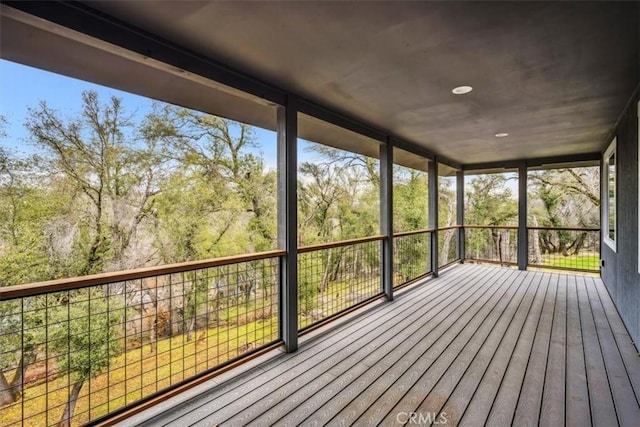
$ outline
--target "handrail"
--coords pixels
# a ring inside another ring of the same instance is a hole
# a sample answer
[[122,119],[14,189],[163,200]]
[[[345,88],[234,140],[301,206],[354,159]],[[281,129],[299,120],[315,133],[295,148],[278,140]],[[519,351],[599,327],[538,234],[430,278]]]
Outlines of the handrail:
[[[527,226],[526,228],[529,230],[546,230],[551,231],[555,230],[578,231],[591,231],[593,232],[602,230],[599,228],[593,228],[571,227],[555,227]],[[508,226],[486,225],[469,225],[465,224],[462,228],[479,229],[514,229],[516,230],[520,227],[516,226]]]
[[454,229],[459,229],[464,227],[461,225],[451,225],[453,226],[440,227],[436,230],[440,231],[444,231]]
[[487,225],[466,225],[466,224],[462,226],[463,228],[478,229],[511,229],[516,230],[520,227],[516,226],[507,226]]
[[556,230],[563,231],[585,231],[592,232],[599,231],[602,229],[598,228],[592,228],[570,227],[541,227],[537,226],[535,227],[527,227],[528,230],[539,230],[552,231]]
[[297,253],[306,253],[324,249],[328,249],[333,248],[354,245],[352,244],[364,243],[374,241],[381,241],[387,238],[385,235],[378,235],[374,236],[370,236],[362,238],[357,238],[334,242],[317,244],[304,246],[298,248]]
[[56,292],[74,290],[91,286],[103,285],[112,283],[196,270],[206,268],[217,267],[245,262],[278,257],[286,255],[286,250],[272,250],[258,253],[221,257],[212,259],[179,263],[114,272],[105,273],[39,282],[28,284],[0,287],[0,301],[36,296]]
[[434,231],[434,229],[419,229],[421,230],[408,231],[395,233],[394,232],[393,237],[399,237],[415,235],[420,234],[430,233]]

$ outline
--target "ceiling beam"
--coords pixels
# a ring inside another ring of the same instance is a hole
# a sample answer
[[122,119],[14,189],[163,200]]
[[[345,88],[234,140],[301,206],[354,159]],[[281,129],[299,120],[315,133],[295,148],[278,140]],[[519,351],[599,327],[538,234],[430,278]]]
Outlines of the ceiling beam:
[[538,167],[564,164],[581,163],[596,163],[600,161],[601,153],[597,152],[589,153],[570,155],[525,159],[521,159],[504,161],[468,164],[461,165],[464,171],[480,171],[517,169],[523,163],[529,168],[534,168]]

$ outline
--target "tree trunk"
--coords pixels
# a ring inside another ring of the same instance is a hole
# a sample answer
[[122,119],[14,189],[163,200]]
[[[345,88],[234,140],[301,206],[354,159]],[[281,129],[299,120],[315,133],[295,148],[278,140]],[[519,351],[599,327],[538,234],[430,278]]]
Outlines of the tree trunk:
[[14,402],[18,400],[22,393],[23,379],[25,375],[27,369],[31,364],[35,362],[37,354],[34,350],[33,346],[27,346],[22,352],[19,364],[15,372],[15,374],[10,386],[14,399]]
[[[151,324],[149,337],[150,343],[150,351],[151,353],[155,353],[156,349],[156,345],[158,333],[158,319],[157,314],[152,317]],[[142,353],[142,348],[141,351]]]
[[503,258],[503,262],[508,263],[511,259],[512,254],[511,253],[509,249],[510,244],[509,235],[509,230],[502,230],[500,233],[501,249],[501,253]]
[[195,312],[194,314],[190,320],[188,326],[187,335],[186,339],[188,343],[189,342],[191,341],[193,337],[193,333],[195,328]]
[[[339,279],[339,275],[341,267],[343,263],[344,257],[344,248],[340,248],[339,251],[338,257],[333,267],[330,277],[330,281],[334,282],[335,281]],[[346,265],[345,268],[346,270]]]
[[489,258],[493,257],[497,258],[497,260],[501,262],[502,261],[500,252],[499,237],[498,233],[495,229],[491,229],[491,245],[492,243],[491,253]]
[[70,395],[61,419],[59,423],[58,422],[58,427],[71,427],[71,421],[79,394],[85,380],[83,379],[77,381],[74,385]]
[[451,232],[453,230],[447,230],[444,232],[443,239],[442,251],[439,255],[439,264],[442,265],[446,264],[448,261],[448,257],[450,246],[451,239],[453,235]]
[[4,372],[0,371],[0,407],[17,401],[21,397],[23,381],[27,368],[36,360],[36,354],[32,346],[28,346],[22,352],[19,364],[15,370],[14,376],[10,384],[4,374]]
[[8,405],[15,402],[16,400],[11,388],[2,370],[0,370],[0,407]]
[[[533,243],[534,259],[534,264],[541,265],[542,263],[542,255],[540,245],[540,241],[539,230],[535,229],[532,234]],[[538,227],[537,217],[534,215],[532,219],[534,227]]]
[[331,257],[332,253],[332,249],[330,247],[327,251],[327,257],[326,266],[325,266],[320,287],[319,292],[323,293],[327,288],[328,286],[331,271],[332,271]]
[[587,236],[587,233],[581,233],[575,242],[574,241],[575,245],[573,252],[574,255],[579,255],[579,253],[582,249],[584,246],[585,241]]

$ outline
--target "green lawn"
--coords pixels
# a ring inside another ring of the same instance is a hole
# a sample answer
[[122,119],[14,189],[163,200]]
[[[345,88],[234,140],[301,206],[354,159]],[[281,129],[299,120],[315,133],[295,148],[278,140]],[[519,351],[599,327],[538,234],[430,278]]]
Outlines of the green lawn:
[[565,257],[560,255],[550,259],[546,257],[543,261],[543,265],[557,267],[587,270],[599,270],[599,255],[585,255],[571,256]]

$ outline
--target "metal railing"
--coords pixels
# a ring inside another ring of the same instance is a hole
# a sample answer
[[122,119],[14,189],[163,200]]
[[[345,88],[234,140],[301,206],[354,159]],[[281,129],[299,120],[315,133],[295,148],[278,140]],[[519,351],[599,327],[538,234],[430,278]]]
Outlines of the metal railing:
[[260,253],[67,279],[41,283],[0,288],[0,361],[9,390],[3,397],[16,401],[0,407],[0,425],[77,425],[92,422],[141,402],[276,342],[280,336],[278,316],[279,260],[285,251],[271,251]]
[[540,227],[528,227],[528,265],[539,268],[589,272],[599,272],[600,266],[600,228],[562,228]]
[[430,254],[430,250],[432,230],[426,229],[406,232],[395,233],[393,237],[393,244],[394,258],[393,262],[394,278],[393,282],[394,287],[401,286],[426,276],[432,272]]
[[[528,241],[527,265],[530,267],[585,272],[598,272],[600,255],[600,229],[596,228],[548,227],[527,227]],[[497,263],[503,265],[517,265],[518,241],[518,226],[464,225],[465,239],[465,260],[484,263]]]
[[503,265],[517,265],[517,255],[518,243],[517,238],[518,226],[470,225],[464,225],[465,245],[465,259],[477,262],[495,263]]
[[458,234],[462,228],[458,225],[450,226],[438,228],[438,264],[439,268],[445,267],[459,260],[458,252],[457,248],[458,244]]
[[382,294],[380,265],[383,236],[372,236],[337,242],[300,247],[298,253],[298,327],[302,330],[339,314]]

